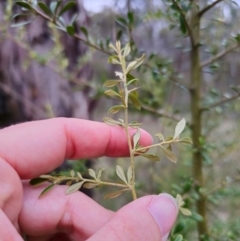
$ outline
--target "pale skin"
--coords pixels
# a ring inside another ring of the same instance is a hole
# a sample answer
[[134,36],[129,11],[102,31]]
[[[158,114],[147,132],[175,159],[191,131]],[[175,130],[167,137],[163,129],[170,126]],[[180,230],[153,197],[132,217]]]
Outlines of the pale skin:
[[[129,155],[125,132],[121,127],[111,126],[101,123],[76,119],[56,118],[48,120],[32,122],[16,125],[0,130],[0,241],[14,241],[23,240],[19,232],[26,233],[29,241],[62,240],[75,240],[79,241],[86,240],[96,241],[103,240],[107,241],[122,240],[161,240],[164,235],[147,209],[150,202],[157,196],[151,195],[139,199],[125,206],[115,213],[104,208],[79,191],[70,195],[65,194],[66,186],[57,186],[39,199],[39,195],[46,185],[35,187],[30,186],[27,180],[52,171],[67,159],[94,158],[104,156],[116,157]],[[177,209],[169,214],[163,231],[169,232],[176,218]],[[152,137],[146,132],[142,130],[140,144],[145,147],[152,143]],[[131,129],[132,134],[136,131]]]

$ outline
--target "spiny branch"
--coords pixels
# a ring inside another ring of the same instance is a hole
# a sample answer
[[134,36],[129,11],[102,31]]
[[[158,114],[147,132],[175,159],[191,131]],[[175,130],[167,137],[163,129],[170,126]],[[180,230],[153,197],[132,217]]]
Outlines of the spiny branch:
[[222,1],[224,0],[217,0],[212,3],[208,5],[199,12],[199,16],[201,17],[203,15],[212,8],[216,5]]
[[[92,48],[108,55],[111,55],[111,53],[96,46],[97,45],[92,44],[88,41],[80,37],[79,35],[75,34],[74,33],[74,37],[78,39],[78,40],[82,42],[86,45]],[[55,20],[49,17],[37,9],[35,8],[33,8],[34,11],[36,15],[38,15],[54,24],[59,27],[62,31],[66,32],[65,27],[57,23],[56,22]]]
[[29,100],[8,86],[0,82],[0,89],[2,89],[5,93],[10,95],[15,99],[27,106],[28,106],[33,110],[35,111],[37,116],[40,118],[42,118],[46,116],[46,111],[45,111],[34,104]]
[[227,102],[231,102],[231,101],[240,97],[240,93],[236,94],[238,95],[231,96],[233,97],[223,99],[213,104],[212,104],[207,107],[202,108],[201,111],[206,111],[221,105],[227,103]]
[[210,64],[211,64],[224,56],[228,53],[231,52],[239,47],[240,45],[238,42],[237,44],[235,44],[222,51],[212,58],[201,63],[200,66],[202,68]]
[[191,46],[195,46],[194,42],[194,38],[192,32],[192,31],[189,24],[188,23],[185,15],[182,9],[175,0],[172,0],[172,2],[177,8],[179,12],[179,13],[183,20],[188,32],[190,38],[191,44]]
[[155,109],[146,105],[141,103],[141,105],[142,109],[143,109],[157,115],[161,117],[164,117],[175,121],[178,122],[182,119],[181,118],[177,116],[166,113],[164,111],[158,110]]

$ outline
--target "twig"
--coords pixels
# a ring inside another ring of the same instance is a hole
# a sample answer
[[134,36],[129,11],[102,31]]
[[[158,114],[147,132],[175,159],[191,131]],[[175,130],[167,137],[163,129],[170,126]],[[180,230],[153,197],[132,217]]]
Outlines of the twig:
[[26,98],[18,93],[8,86],[0,82],[0,88],[6,93],[10,95],[17,100],[26,105],[30,105],[28,106],[35,111],[38,116],[39,114],[39,118],[47,117],[46,116],[46,112],[44,111],[40,108],[34,104]]
[[238,48],[240,45],[238,42],[237,44],[235,44],[231,46],[219,53],[214,57],[201,63],[200,66],[202,68],[210,64],[212,64],[212,63],[226,55],[228,53]]
[[199,12],[199,15],[200,17],[212,8],[216,5],[222,1],[224,0],[217,0],[212,3],[208,5]]
[[218,102],[215,103],[210,105],[207,107],[202,108],[201,111],[206,111],[218,106],[224,104],[233,100],[239,97],[240,97],[240,93],[236,94],[238,95],[231,96],[233,97],[223,99]]
[[[80,35],[74,34],[74,37],[78,39],[78,40],[82,42],[86,45],[92,48],[108,55],[111,55],[111,53],[96,46],[97,45],[92,44],[88,41],[87,41],[79,36]],[[65,32],[66,32],[65,27],[55,22],[54,19],[50,18],[46,15],[37,9],[35,8],[32,9],[34,10],[36,15],[38,15],[54,24],[59,27],[59,29]]]
[[142,103],[141,104],[142,109],[146,110],[155,114],[159,116],[167,118],[175,121],[178,122],[182,119],[181,118],[177,116],[166,113],[164,111],[158,110],[157,110]]
[[186,17],[184,13],[181,8],[175,0],[172,0],[173,4],[174,3],[178,10],[180,15],[181,15],[182,18],[186,27],[190,38],[191,44],[191,46],[195,46],[194,39],[191,28],[190,27],[186,19]]
[[237,176],[233,179],[229,181],[222,181],[220,184],[213,188],[208,191],[205,192],[204,195],[207,196],[210,194],[211,194],[221,188],[223,188],[227,185],[231,184],[232,183],[240,180],[240,175]]

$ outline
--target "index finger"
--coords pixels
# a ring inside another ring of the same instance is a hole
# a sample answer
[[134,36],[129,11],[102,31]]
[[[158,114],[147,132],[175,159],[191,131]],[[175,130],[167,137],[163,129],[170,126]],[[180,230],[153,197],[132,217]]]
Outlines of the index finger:
[[[27,179],[32,178],[44,173],[50,172],[61,164],[66,159],[92,158],[96,157],[107,156],[116,157],[129,155],[127,140],[125,130],[118,126],[110,126],[103,123],[85,120],[61,118],[54,118],[49,120],[35,121],[21,124],[9,127],[0,131],[0,158],[2,158],[10,164],[18,173],[22,179]],[[146,132],[141,129],[141,134],[140,145],[145,146],[151,144],[152,140],[151,136]],[[131,129],[132,134],[137,130]]]

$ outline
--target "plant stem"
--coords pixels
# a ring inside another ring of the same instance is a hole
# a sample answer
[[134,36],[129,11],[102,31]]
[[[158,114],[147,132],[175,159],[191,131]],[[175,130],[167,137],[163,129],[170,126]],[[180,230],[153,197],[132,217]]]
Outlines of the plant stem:
[[[126,188],[130,188],[127,184],[115,183],[103,181],[93,179],[89,179],[83,178],[82,179],[77,177],[62,177],[48,176],[50,177],[45,177],[47,178],[51,181],[60,181],[58,182],[67,181],[84,181],[90,183],[95,183],[99,185],[115,186],[118,187]],[[44,177],[44,175],[40,176],[43,177]]]
[[191,107],[191,114],[192,120],[191,131],[193,144],[192,163],[192,170],[193,176],[195,180],[196,186],[196,191],[199,195],[199,198],[196,203],[197,212],[202,216],[203,220],[197,223],[198,232],[199,240],[203,240],[201,238],[208,235],[207,214],[207,208],[206,197],[199,190],[204,186],[203,169],[203,159],[201,151],[201,147],[200,138],[202,135],[202,122],[201,99],[201,90],[202,78],[200,62],[199,46],[200,40],[200,19],[198,7],[195,4],[191,11],[191,15],[190,20],[192,33],[194,38],[194,44],[190,53],[191,67],[191,83],[190,87]]

